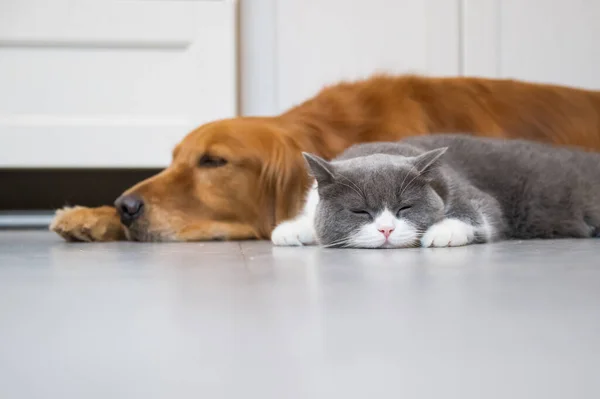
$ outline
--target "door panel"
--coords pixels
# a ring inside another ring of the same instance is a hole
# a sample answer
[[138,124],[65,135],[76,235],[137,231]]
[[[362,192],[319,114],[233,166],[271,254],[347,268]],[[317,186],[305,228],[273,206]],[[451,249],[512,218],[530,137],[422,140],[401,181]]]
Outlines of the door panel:
[[169,163],[171,149],[190,129],[211,120],[235,116],[237,103],[235,1],[127,1],[111,0],[75,1],[11,0],[0,3],[0,133],[0,167],[163,167]]

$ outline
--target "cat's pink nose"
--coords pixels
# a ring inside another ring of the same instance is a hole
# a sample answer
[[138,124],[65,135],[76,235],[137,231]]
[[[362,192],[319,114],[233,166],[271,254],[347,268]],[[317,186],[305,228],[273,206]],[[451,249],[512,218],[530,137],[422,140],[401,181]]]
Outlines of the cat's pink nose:
[[390,234],[394,231],[394,227],[379,227],[378,230],[380,232],[387,238],[391,235]]

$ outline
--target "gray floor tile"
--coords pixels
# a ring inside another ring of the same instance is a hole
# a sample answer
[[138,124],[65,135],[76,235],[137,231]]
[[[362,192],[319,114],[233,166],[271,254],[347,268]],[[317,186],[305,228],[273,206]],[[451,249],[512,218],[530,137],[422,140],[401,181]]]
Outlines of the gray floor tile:
[[174,244],[113,243],[107,244],[68,244],[48,232],[0,231],[0,398],[400,398],[600,398],[600,240],[576,240],[512,242],[449,249],[371,250],[341,250],[310,248],[274,248],[267,242],[241,242]]

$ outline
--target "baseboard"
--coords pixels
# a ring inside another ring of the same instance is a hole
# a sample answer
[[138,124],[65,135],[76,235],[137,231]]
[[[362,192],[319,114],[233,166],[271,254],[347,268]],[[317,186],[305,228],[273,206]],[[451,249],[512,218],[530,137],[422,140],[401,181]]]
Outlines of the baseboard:
[[0,211],[0,229],[47,229],[54,215],[54,211]]

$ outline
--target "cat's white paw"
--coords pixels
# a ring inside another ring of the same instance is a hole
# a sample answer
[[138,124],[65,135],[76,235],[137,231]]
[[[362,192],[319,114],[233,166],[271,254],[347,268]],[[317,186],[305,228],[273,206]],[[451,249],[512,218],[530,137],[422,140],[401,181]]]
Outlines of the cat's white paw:
[[281,246],[293,246],[312,245],[316,243],[316,239],[312,221],[308,218],[300,218],[293,220],[284,222],[277,226],[272,233],[271,240],[274,245]]
[[446,247],[461,246],[469,244],[473,242],[475,234],[475,230],[473,226],[457,219],[445,219],[430,227],[421,238],[421,245],[424,247]]

